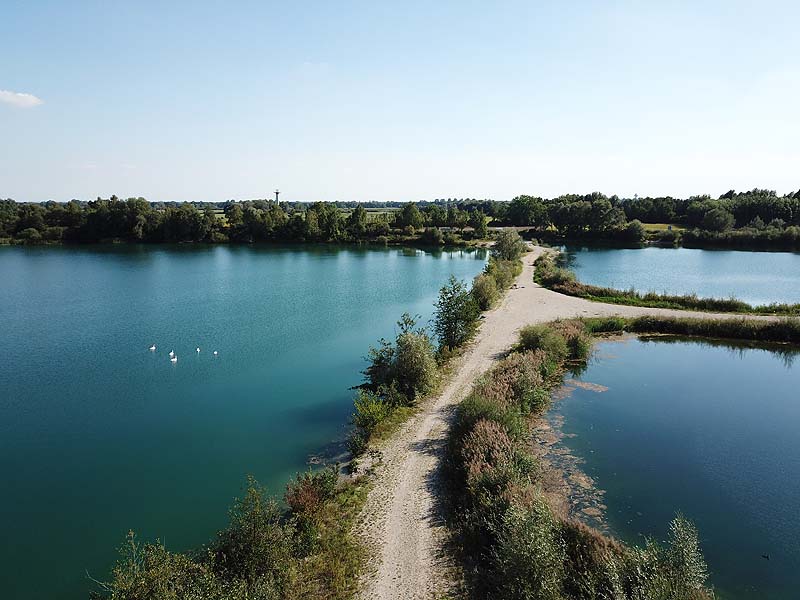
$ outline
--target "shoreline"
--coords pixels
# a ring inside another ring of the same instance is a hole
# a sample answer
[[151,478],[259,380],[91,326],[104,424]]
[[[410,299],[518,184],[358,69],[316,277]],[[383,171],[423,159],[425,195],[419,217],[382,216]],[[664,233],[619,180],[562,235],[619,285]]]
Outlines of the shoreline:
[[538,246],[522,256],[523,270],[498,306],[487,312],[476,336],[453,367],[453,373],[438,395],[430,399],[393,435],[377,447],[382,456],[376,466],[373,484],[356,531],[372,555],[373,571],[364,574],[362,597],[387,599],[424,598],[443,594],[462,585],[457,566],[441,552],[449,534],[445,526],[442,502],[442,468],[445,442],[454,417],[456,405],[468,394],[474,382],[508,352],[517,341],[518,332],[525,325],[577,317],[628,317],[651,316],[706,319],[776,321],[778,317],[638,307],[597,303],[552,291],[533,282],[534,261],[548,250]]

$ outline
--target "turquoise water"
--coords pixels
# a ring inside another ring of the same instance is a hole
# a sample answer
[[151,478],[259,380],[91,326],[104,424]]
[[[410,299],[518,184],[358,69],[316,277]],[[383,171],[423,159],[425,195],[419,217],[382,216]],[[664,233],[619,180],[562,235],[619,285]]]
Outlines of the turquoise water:
[[583,469],[605,493],[606,515],[611,532],[631,542],[641,542],[643,534],[666,539],[668,523],[678,510],[696,523],[715,587],[722,599],[795,599],[800,588],[800,469],[800,353],[788,358],[763,349],[741,348],[661,338],[657,341],[635,340],[598,343],[596,356],[579,379],[609,388],[604,393],[579,388],[554,406],[553,416],[563,415],[564,443],[584,461]]
[[[149,540],[160,536],[170,549],[180,550],[202,544],[226,523],[227,508],[241,489],[248,473],[277,493],[314,453],[337,451],[336,441],[345,435],[353,394],[348,388],[359,383],[368,345],[394,334],[394,323],[404,311],[429,317],[438,290],[451,274],[469,280],[484,267],[485,253],[381,249],[214,247],[159,247],[115,246],[90,248],[0,248],[0,466],[3,533],[0,543],[0,577],[5,598],[48,599],[85,598],[90,587],[85,572],[104,580],[128,529]],[[167,359],[170,348],[179,356],[175,365]]]
[[579,281],[589,284],[625,290],[633,288],[638,291],[677,294],[696,294],[703,297],[727,298],[734,297],[752,304],[787,303],[800,303],[800,253],[780,252],[760,252],[651,247],[639,249],[597,248],[570,246],[566,248],[570,268],[576,273]]

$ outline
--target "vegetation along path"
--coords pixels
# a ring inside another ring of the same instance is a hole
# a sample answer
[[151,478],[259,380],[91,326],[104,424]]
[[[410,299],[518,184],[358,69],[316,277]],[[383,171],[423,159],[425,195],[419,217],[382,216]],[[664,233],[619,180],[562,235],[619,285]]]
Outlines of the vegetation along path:
[[[420,411],[378,449],[382,456],[375,475],[375,484],[370,492],[358,528],[373,554],[374,562],[363,586],[363,597],[371,599],[404,599],[441,598],[453,593],[458,580],[456,568],[444,547],[446,530],[440,502],[441,470],[448,430],[457,404],[466,396],[475,380],[483,373],[516,342],[519,329],[527,324],[547,322],[562,318],[602,316],[636,316],[647,315],[742,319],[742,315],[708,313],[604,304],[560,294],[541,287],[533,282],[534,262],[546,249],[536,247],[522,258],[524,266],[522,273],[497,307],[486,313],[479,332],[474,341],[457,362],[452,376],[439,395],[427,402]],[[746,317],[761,320],[775,317]]]

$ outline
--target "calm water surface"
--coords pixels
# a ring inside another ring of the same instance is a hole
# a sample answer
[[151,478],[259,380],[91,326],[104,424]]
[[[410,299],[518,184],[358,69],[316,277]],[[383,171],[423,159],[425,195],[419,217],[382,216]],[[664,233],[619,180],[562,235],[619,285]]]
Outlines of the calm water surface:
[[589,284],[626,290],[634,287],[637,291],[678,294],[696,294],[702,297],[728,298],[732,296],[751,304],[788,303],[800,303],[800,253],[780,252],[760,252],[651,247],[640,249],[594,248],[567,246],[566,250],[570,266],[580,281]]
[[563,416],[564,443],[585,462],[583,468],[606,493],[607,521],[612,533],[632,542],[641,542],[643,534],[666,539],[668,523],[679,510],[697,524],[715,587],[723,599],[797,599],[800,586],[800,475],[800,354],[792,361],[767,350],[713,345],[683,340],[653,341],[633,339],[598,344],[596,356],[579,379],[609,388],[604,393],[579,388],[555,405],[551,417]]
[[[86,570],[97,579],[104,579],[129,528],[147,540],[159,537],[176,551],[201,544],[226,523],[227,508],[249,472],[279,494],[291,474],[305,467],[307,459],[344,435],[353,397],[348,387],[358,384],[369,344],[394,334],[394,323],[404,311],[430,316],[435,295],[451,273],[468,280],[484,267],[484,254],[382,249],[208,247],[166,248],[121,246],[94,248],[1,248],[0,253],[0,456],[2,534],[0,560],[3,597],[34,599],[87,598]],[[179,362],[170,364],[167,352],[175,350]]]

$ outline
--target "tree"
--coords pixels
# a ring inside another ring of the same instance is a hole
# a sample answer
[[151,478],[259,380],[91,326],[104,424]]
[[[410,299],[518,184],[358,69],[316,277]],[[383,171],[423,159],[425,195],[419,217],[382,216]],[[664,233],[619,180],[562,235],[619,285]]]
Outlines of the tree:
[[415,203],[409,202],[396,214],[395,221],[395,226],[399,228],[407,227],[409,226],[418,229],[424,225],[424,221],[423,217]]
[[704,229],[715,232],[723,232],[733,227],[734,221],[734,216],[724,208],[718,207],[719,208],[714,208],[707,212],[703,218],[703,225]]
[[474,298],[465,284],[451,275],[447,284],[441,288],[435,307],[433,328],[441,348],[455,348],[466,342],[475,331],[479,310]]
[[635,220],[630,221],[625,228],[625,237],[631,241],[640,242],[644,240],[646,236],[646,230],[639,220],[633,219]]
[[432,344],[424,329],[401,332],[396,341],[394,371],[397,388],[412,402],[419,396],[427,394],[434,388],[437,376],[437,367]]
[[507,215],[508,220],[512,225],[521,226],[543,226],[547,224],[547,211],[541,198],[537,198],[530,196],[523,195],[512,199],[508,206]]
[[478,210],[472,212],[470,215],[469,225],[473,228],[475,237],[480,238],[485,238],[488,234],[488,226],[486,217],[482,211]]
[[363,237],[367,229],[367,213],[363,206],[360,203],[350,214],[347,219],[347,229],[351,236],[358,238]]
[[519,234],[512,230],[504,230],[497,234],[494,246],[492,248],[492,256],[498,259],[512,261],[518,260],[526,250],[526,246]]

